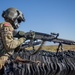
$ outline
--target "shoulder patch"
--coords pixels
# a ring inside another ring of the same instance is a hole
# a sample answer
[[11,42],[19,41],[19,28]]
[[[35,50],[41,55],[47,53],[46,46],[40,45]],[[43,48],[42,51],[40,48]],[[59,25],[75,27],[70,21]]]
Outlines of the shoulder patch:
[[8,23],[4,23],[4,26],[7,27],[12,26]]

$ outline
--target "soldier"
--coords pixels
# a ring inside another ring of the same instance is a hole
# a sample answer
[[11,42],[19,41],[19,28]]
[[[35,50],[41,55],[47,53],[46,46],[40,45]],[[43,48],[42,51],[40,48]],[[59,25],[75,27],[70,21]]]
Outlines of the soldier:
[[8,8],[7,10],[3,11],[2,16],[4,18],[5,22],[1,23],[0,24],[0,69],[3,67],[8,58],[13,52],[14,49],[15,51],[15,47],[16,48],[22,44],[26,39],[27,38],[20,37],[22,38],[16,39],[14,39],[13,35],[13,31],[18,28],[21,22],[23,21],[24,23],[25,20],[23,15],[22,12],[17,9],[13,8]]

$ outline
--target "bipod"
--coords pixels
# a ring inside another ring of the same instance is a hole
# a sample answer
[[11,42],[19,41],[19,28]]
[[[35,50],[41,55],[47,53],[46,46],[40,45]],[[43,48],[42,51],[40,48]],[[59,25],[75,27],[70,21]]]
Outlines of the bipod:
[[63,57],[64,55],[63,50],[64,52],[63,45],[62,43],[59,43],[57,50],[56,48],[57,52],[56,50],[56,55],[58,55],[59,50],[61,50]]

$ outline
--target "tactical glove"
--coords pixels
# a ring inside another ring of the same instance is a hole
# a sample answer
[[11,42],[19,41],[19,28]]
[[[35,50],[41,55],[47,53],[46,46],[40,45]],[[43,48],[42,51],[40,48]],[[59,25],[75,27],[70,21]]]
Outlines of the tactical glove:
[[19,37],[25,37],[25,32],[21,31],[18,32]]

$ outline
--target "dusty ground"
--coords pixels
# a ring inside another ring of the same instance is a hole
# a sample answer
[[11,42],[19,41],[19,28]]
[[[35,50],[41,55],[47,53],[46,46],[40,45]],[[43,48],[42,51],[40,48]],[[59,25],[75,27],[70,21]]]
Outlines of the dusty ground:
[[[58,46],[56,45],[52,45],[48,46],[44,46],[40,49],[42,50],[45,50],[55,52]],[[70,50],[74,51],[75,49],[75,45],[64,45],[63,48],[65,50]],[[26,48],[29,50],[32,50],[31,46],[30,48]],[[35,47],[36,50],[38,47]],[[61,51],[61,50],[60,49],[60,51]]]
[[[50,46],[44,46],[43,49],[50,51],[56,51],[56,50],[58,46],[57,45],[54,45]],[[73,45],[64,45],[63,48],[65,50],[75,50],[75,46]]]

